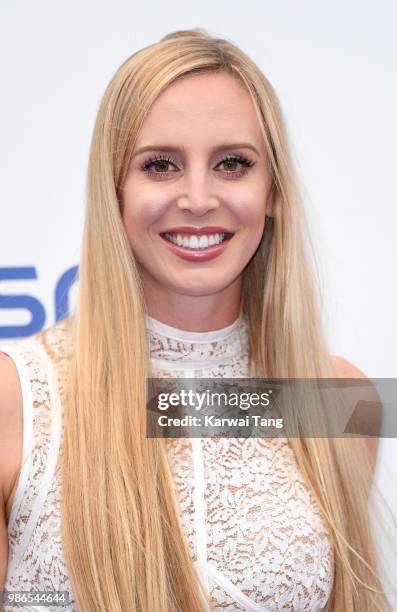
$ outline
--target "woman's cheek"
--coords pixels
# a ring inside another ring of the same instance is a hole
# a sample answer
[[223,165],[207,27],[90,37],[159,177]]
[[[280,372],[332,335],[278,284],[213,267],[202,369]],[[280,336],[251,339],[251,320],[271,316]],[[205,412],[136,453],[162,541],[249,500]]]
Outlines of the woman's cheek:
[[139,228],[141,232],[144,228],[148,228],[154,221],[156,217],[156,208],[151,200],[144,201],[131,197],[126,203],[124,209],[123,221],[127,229],[132,230]]
[[261,200],[262,199],[247,199],[241,204],[235,208],[236,214],[239,218],[240,222],[248,226],[256,226],[264,222],[265,218],[265,199]]

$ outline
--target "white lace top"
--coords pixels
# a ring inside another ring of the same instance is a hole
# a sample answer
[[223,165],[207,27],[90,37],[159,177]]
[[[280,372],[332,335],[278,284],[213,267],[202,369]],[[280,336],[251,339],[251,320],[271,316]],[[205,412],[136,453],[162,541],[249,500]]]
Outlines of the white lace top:
[[[227,612],[244,611],[325,610],[333,584],[334,560],[330,538],[315,501],[300,475],[293,452],[285,438],[185,438],[171,441],[169,455],[180,505],[182,519],[193,561],[197,564],[210,592],[215,608]],[[70,604],[66,607],[25,606],[23,610],[78,611],[62,550],[60,523],[60,482],[56,462],[62,438],[62,398],[64,391],[65,354],[68,343],[68,326],[65,320],[28,339],[15,340],[0,348],[14,359],[20,376],[23,398],[23,463],[9,522],[9,557],[5,587],[7,591],[43,591],[66,590],[70,592]],[[185,332],[147,317],[147,332],[151,355],[152,377],[229,377],[248,377],[248,333],[245,318],[241,315],[231,326],[211,332]],[[5,605],[4,612],[22,609]]]

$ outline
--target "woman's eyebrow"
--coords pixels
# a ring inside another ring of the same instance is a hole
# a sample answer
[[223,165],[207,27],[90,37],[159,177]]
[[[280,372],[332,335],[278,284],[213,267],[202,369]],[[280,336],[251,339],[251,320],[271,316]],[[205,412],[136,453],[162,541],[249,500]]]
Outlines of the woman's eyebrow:
[[[148,145],[141,147],[133,152],[133,157],[138,155],[147,151],[153,151],[160,150],[166,152],[168,151],[177,153],[185,151],[185,147],[180,147],[171,145],[161,144],[157,144],[155,145]],[[240,149],[245,148],[250,149],[259,155],[257,148],[253,145],[245,142],[235,143],[225,143],[217,145],[212,148],[211,152],[215,151],[219,151],[231,149]]]

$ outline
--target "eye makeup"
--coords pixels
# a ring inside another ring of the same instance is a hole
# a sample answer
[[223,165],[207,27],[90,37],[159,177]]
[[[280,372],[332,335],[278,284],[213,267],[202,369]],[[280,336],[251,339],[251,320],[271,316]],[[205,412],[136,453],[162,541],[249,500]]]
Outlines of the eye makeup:
[[[171,165],[178,170],[178,163],[170,154],[158,153],[147,158],[141,165],[141,170],[151,177],[160,178],[176,172],[175,170],[171,172],[154,170],[152,168],[166,167]],[[215,168],[223,164],[239,164],[242,169],[235,171],[223,171],[223,174],[227,176],[227,178],[238,178],[246,174],[249,168],[255,165],[255,162],[239,154],[234,154],[230,155],[226,155],[216,162]]]

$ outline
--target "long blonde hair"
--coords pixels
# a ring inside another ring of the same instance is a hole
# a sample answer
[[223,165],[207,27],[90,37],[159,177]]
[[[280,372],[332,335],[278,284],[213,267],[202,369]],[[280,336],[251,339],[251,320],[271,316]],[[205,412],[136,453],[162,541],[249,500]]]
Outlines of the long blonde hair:
[[[146,439],[147,379],[150,375],[150,363],[145,332],[145,300],[138,269],[125,232],[120,212],[121,193],[137,135],[154,100],[176,79],[208,72],[226,72],[246,85],[255,106],[272,172],[275,207],[273,223],[267,223],[259,249],[243,273],[242,305],[248,321],[252,358],[260,377],[312,378],[333,376],[324,335],[309,248],[309,238],[290,155],[282,114],[273,88],[255,63],[231,42],[211,37],[205,30],[177,31],[132,55],[121,65],[105,91],[96,120],[89,159],[86,218],[79,275],[79,297],[72,328],[74,345],[64,415],[64,434],[62,460],[62,536],[67,565],[78,604],[82,611],[190,612],[204,610],[210,598],[193,565],[182,526],[164,439]],[[357,453],[365,454],[359,441],[321,438],[289,439],[303,476],[317,501],[332,537],[335,554],[335,580],[328,608],[335,611],[385,610],[385,603],[377,575],[374,545],[367,510],[367,493],[357,479]]]

